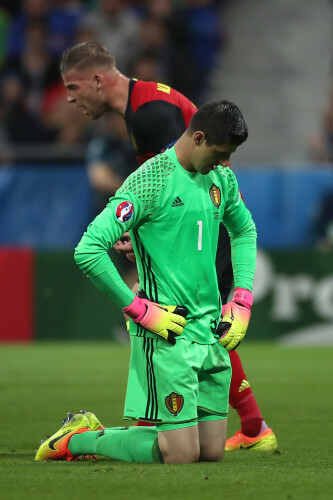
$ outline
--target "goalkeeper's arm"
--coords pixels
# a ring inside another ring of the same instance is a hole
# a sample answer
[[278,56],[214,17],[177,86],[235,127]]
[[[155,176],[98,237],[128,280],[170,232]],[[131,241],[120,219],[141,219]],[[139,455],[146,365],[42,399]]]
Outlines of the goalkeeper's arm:
[[75,261],[87,276],[92,280],[95,285],[120,307],[134,322],[139,323],[145,328],[162,337],[173,345],[175,341],[175,335],[182,335],[186,322],[185,318],[187,311],[183,309],[177,309],[177,306],[161,306],[150,301],[146,298],[141,298],[135,295],[131,289],[125,284],[111,260],[107,252],[120,237],[124,227],[114,222],[114,211],[107,207],[87,229],[75,251]]

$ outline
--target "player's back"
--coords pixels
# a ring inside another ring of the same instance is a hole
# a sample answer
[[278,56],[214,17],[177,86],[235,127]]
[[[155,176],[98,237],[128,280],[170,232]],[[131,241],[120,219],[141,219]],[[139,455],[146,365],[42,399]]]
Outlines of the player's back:
[[170,144],[175,142],[184,132],[187,128],[191,118],[197,109],[185,96],[168,86],[160,83],[152,82],[147,82],[131,79],[129,86],[129,94],[127,107],[125,115],[125,119],[129,135],[137,153],[137,158],[140,164],[164,150]]

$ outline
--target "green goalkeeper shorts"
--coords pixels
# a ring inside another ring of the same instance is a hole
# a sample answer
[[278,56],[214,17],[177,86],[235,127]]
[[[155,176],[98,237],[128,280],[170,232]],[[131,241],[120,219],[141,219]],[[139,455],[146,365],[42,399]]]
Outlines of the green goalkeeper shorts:
[[157,424],[168,424],[167,426],[161,425],[161,430],[168,430],[174,428],[195,425],[198,421],[222,419],[228,417],[228,406],[231,375],[231,368],[229,354],[218,342],[211,345],[204,345],[195,343],[182,338],[177,339],[176,345],[172,346],[163,339],[131,336],[131,355],[128,381],[124,412],[124,419],[148,421]]

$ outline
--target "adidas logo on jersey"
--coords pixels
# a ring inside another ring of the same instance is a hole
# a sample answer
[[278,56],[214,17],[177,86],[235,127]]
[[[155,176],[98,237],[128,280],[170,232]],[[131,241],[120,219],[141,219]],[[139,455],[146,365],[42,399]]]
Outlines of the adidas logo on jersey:
[[250,387],[250,386],[249,382],[245,379],[244,379],[241,384],[238,390],[238,392],[241,392],[246,389]]
[[177,197],[172,204],[172,207],[176,207],[184,205],[184,204],[180,198],[178,197]]

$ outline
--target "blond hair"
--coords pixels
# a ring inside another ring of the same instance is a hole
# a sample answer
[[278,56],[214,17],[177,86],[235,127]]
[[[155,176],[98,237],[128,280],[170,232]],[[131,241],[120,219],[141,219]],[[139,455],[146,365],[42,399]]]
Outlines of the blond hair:
[[74,68],[79,69],[84,69],[95,66],[104,67],[107,69],[111,69],[116,67],[115,57],[107,50],[105,46],[98,42],[94,41],[88,41],[86,42],[80,43],[70,48],[63,52],[60,64],[60,71],[62,75],[64,75]]

